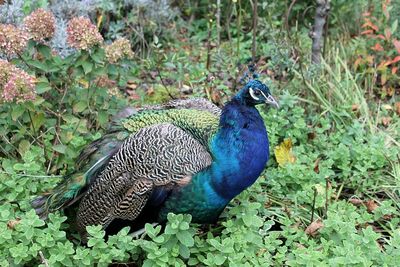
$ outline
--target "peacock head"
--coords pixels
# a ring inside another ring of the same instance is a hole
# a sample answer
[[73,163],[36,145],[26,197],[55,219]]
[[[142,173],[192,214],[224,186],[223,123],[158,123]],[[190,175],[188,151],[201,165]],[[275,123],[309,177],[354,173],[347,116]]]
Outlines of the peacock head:
[[247,83],[236,96],[238,98],[247,105],[252,106],[254,106],[260,104],[267,104],[271,105],[276,108],[279,108],[279,104],[271,94],[270,90],[269,89],[265,84],[258,80],[254,79],[247,82]]

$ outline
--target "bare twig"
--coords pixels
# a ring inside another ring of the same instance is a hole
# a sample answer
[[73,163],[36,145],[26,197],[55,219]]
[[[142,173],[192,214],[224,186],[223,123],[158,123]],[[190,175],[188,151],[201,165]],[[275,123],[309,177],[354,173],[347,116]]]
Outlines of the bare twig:
[[158,65],[156,66],[157,74],[164,88],[171,99],[175,99],[175,98],[171,93],[165,83],[163,78],[162,78],[160,70],[158,66]]
[[[138,239],[143,239],[147,234],[147,233],[145,229],[145,228],[146,227],[142,228],[134,232],[129,234],[132,237]],[[159,224],[157,223],[151,223],[152,227],[155,227]]]
[[[304,69],[303,63],[301,50],[299,49],[297,32],[295,30],[294,38],[295,40],[292,39],[292,36],[290,30],[289,22],[288,22],[290,14],[297,0],[292,0],[291,4],[289,6],[285,16],[285,26],[289,43],[293,44],[292,45],[293,53],[297,56],[297,60],[299,65],[300,73],[304,86],[307,88],[307,85],[305,77],[303,67]],[[294,41],[298,41],[296,45]],[[279,48],[278,51],[280,52]]]
[[211,38],[212,26],[210,22],[209,25],[208,33],[207,46],[207,56],[206,65],[206,69],[209,70],[211,62]]
[[314,193],[312,207],[311,220],[311,224],[314,220],[314,217],[315,207],[317,192],[316,188],[314,188]]
[[[53,142],[52,146],[54,147],[58,142],[61,143],[60,137],[61,125],[61,115],[62,115],[58,109],[57,112],[58,113],[53,112],[56,114],[57,118],[57,123],[55,129],[55,135],[56,135]],[[53,160],[55,155],[55,151],[53,151],[50,158],[46,172],[46,174],[48,174],[50,170],[52,163]]]
[[324,35],[323,52],[323,58],[325,58],[326,54],[326,48],[328,40],[328,31],[329,27],[328,29],[329,23],[329,12],[326,17],[326,20],[324,28]]
[[289,18],[291,11],[297,0],[292,0],[292,1],[289,6],[285,15],[285,27],[288,34],[288,38],[291,39],[289,24]]
[[41,259],[41,263],[44,264],[45,267],[49,267],[48,261],[47,260],[44,256],[42,251],[39,251],[39,255]]
[[228,36],[229,43],[231,44],[230,46],[232,46],[232,36],[231,38],[230,25],[233,14],[232,9],[233,11],[232,7],[232,3],[230,0],[228,10],[228,15],[226,17],[225,28],[226,26],[226,32]]
[[217,4],[216,19],[217,38],[217,40],[218,50],[219,50],[221,42],[221,0],[217,0]]
[[152,49],[148,43],[142,33],[138,32],[136,28],[135,30],[135,27],[129,23],[127,19],[123,20],[125,21],[126,25],[128,25],[131,30],[142,40],[142,44],[143,50],[145,50],[147,46],[148,50]]
[[257,7],[258,5],[258,1],[256,0],[252,0],[254,1],[251,1],[253,8],[253,27],[252,46],[252,60],[253,64],[255,64],[256,58],[256,43],[258,18],[258,11]]
[[330,0],[317,0],[316,2],[317,4],[313,27],[309,34],[312,41],[312,53],[311,62],[315,64],[321,64],[321,49],[323,46],[323,41],[324,41],[323,37],[324,27],[327,21],[327,17],[330,9]]
[[33,132],[36,140],[37,134],[34,124],[31,114],[29,109],[27,109],[29,118],[32,126]]
[[241,61],[240,60],[240,44],[241,26],[241,0],[238,0],[237,5],[237,39],[237,62]]
[[328,194],[329,184],[329,180],[330,179],[326,178],[326,182],[325,195],[325,211],[324,218],[327,219],[328,203]]

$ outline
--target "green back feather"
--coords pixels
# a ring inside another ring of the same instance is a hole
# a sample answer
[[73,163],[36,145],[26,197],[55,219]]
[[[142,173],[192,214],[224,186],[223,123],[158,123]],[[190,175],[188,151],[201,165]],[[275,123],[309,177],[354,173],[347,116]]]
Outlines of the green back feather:
[[147,110],[134,115],[122,121],[123,127],[131,133],[134,133],[145,127],[161,123],[170,123],[178,127],[191,134],[196,139],[204,145],[207,146],[210,139],[217,130],[219,123],[219,116],[203,110],[185,109],[171,109],[169,110]]

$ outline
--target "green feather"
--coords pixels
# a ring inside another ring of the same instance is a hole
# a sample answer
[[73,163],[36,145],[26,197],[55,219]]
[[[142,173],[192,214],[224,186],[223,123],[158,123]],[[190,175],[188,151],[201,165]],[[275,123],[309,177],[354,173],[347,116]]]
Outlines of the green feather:
[[219,122],[219,116],[218,116],[206,111],[190,109],[172,109],[168,110],[146,110],[122,121],[124,128],[130,132],[135,133],[141,129],[155,124],[164,123],[170,123],[180,128],[189,133],[200,142],[203,144],[207,144],[214,133],[217,131]]

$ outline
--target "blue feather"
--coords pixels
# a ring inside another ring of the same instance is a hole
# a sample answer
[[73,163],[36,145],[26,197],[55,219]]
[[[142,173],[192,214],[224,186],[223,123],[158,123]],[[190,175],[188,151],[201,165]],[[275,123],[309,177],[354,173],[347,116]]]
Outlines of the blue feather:
[[260,87],[269,94],[268,88],[262,83],[256,81],[250,83],[231,101],[224,107],[220,120],[220,126],[218,131],[210,143],[210,149],[213,159],[211,166],[196,174],[192,179],[191,183],[182,188],[177,188],[171,192],[160,211],[159,216],[159,220],[165,220],[168,212],[181,213],[188,213],[192,214],[193,220],[197,222],[209,222],[217,219],[219,215],[227,204],[236,196],[248,187],[253,184],[263,171],[269,158],[269,142],[267,132],[263,121],[258,111],[255,107],[256,101],[249,96],[248,89],[254,87]]

